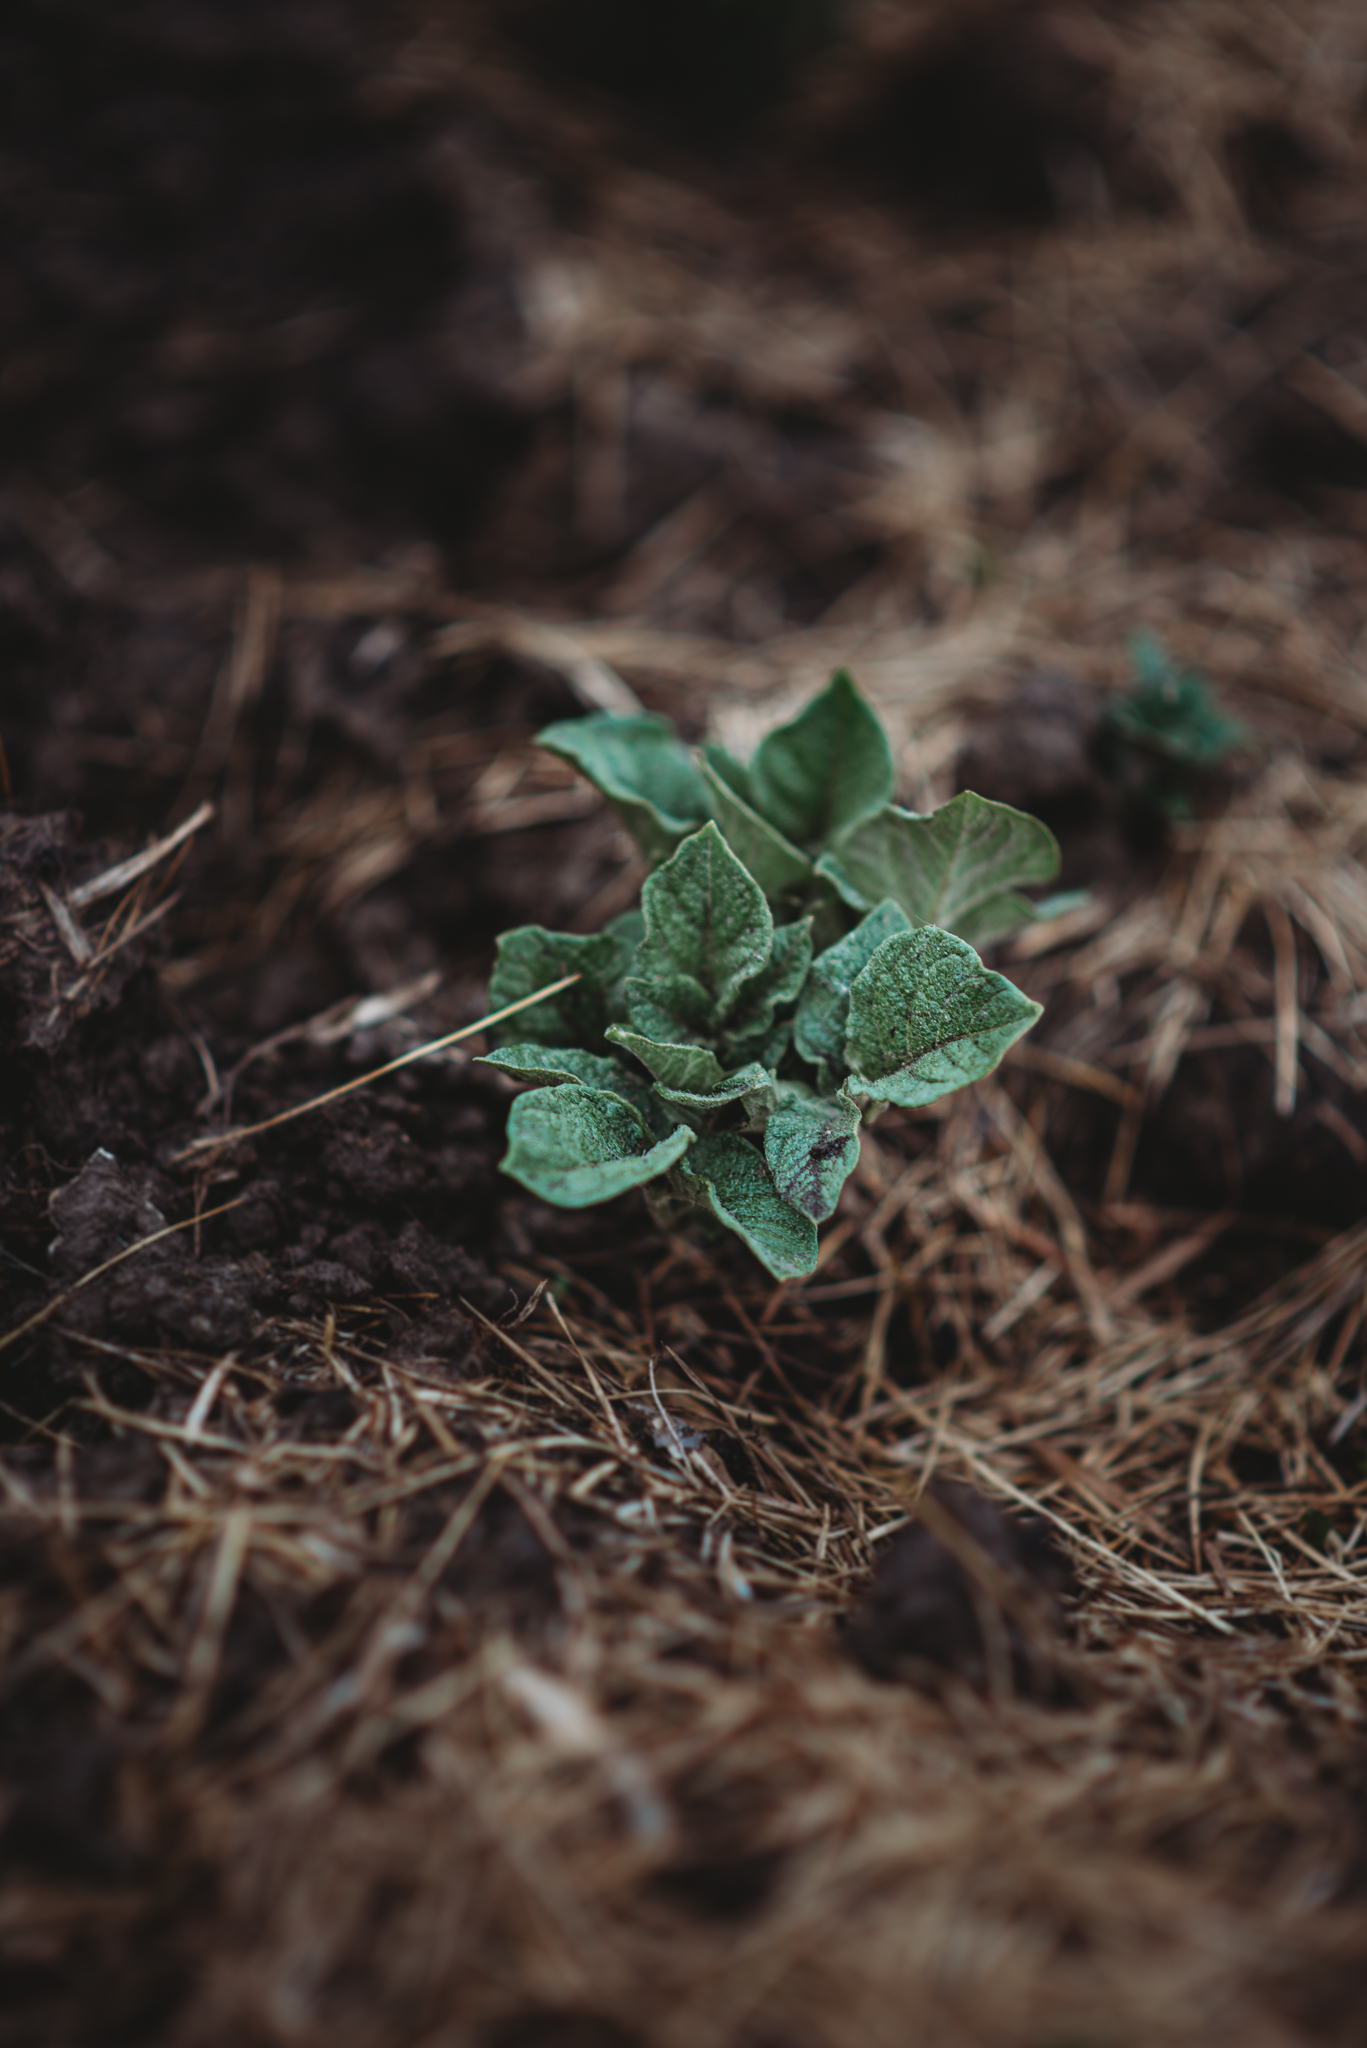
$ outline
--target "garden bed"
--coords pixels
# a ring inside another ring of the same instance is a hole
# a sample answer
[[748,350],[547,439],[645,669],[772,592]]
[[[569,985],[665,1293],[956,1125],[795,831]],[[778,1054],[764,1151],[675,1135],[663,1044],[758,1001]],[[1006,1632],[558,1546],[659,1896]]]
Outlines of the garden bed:
[[[52,53],[82,10],[30,8],[10,36],[39,110],[10,199],[31,251],[0,533],[7,807],[0,817],[1,1554],[0,2031],[15,2042],[449,2044],[449,2048],[837,2048],[860,2043],[1350,2043],[1360,2036],[1366,1623],[1362,1262],[1367,1246],[1367,710],[1358,369],[1361,31],[1346,7],[1315,18],[1189,6],[999,18],[1016,57],[974,67],[942,9],[875,7],[802,96],[737,142],[638,125],[514,16],[329,14],[118,16],[99,54],[125,81],[103,126]],[[634,901],[644,872],[610,811],[532,740],[548,720],[641,703],[742,750],[848,665],[891,730],[902,800],[926,809],[965,784],[1043,815],[1090,904],[991,953],[1046,1011],[989,1081],[871,1128],[812,1277],[776,1285],[742,1248],[661,1234],[635,1194],[596,1212],[552,1210],[498,1175],[510,1084],[471,1063],[478,1036],[393,1064],[481,1019],[494,936],[522,921],[590,931]],[[1180,818],[1138,811],[1107,777],[1095,734],[1143,628],[1208,677],[1250,737]],[[906,111],[958,93],[963,125],[1011,126],[1017,177],[905,142]],[[233,174],[252,135],[270,198]]]

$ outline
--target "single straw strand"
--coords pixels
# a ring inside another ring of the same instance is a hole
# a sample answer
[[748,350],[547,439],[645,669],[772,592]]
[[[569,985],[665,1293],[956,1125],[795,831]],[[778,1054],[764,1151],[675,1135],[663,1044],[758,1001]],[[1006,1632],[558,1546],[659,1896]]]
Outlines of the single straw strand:
[[172,1157],[173,1164],[256,1135],[324,1106],[397,1070],[459,1041],[474,1035],[533,1005],[558,993],[582,978],[578,973],[562,978],[460,1029],[411,1049],[379,1067],[256,1124],[197,1139]]

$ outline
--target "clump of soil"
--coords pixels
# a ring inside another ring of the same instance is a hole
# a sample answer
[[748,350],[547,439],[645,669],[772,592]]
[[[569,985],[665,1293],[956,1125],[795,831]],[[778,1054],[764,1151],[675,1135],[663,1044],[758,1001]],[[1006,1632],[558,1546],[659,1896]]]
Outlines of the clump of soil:
[[993,1503],[962,1483],[931,1484],[928,1508],[941,1510],[932,1527],[922,1520],[901,1531],[879,1558],[873,1584],[848,1619],[844,1637],[854,1657],[876,1677],[929,1681],[939,1674],[958,1675],[976,1688],[1049,1699],[1058,1691],[1059,1674],[1050,1657],[1050,1636],[1062,1622],[1059,1596],[1072,1589],[1072,1571],[1044,1522],[1005,1516]]

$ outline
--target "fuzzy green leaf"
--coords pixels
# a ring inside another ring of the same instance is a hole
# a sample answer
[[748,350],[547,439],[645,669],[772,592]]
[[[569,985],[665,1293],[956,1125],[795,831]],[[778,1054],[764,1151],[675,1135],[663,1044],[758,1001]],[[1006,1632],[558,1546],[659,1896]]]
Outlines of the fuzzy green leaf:
[[535,1043],[524,1043],[504,1047],[491,1054],[477,1057],[473,1063],[490,1066],[512,1078],[543,1086],[577,1083],[598,1089],[618,1093],[617,1082],[630,1079],[625,1069],[614,1059],[592,1054],[576,1048],[554,1048]]
[[910,929],[909,920],[897,904],[889,900],[878,905],[850,934],[817,956],[802,992],[795,1021],[794,1040],[798,1054],[814,1065],[824,1062],[827,1069],[837,1069],[842,1064],[848,1023],[850,986],[884,940],[896,932]]
[[575,1083],[619,1095],[633,1107],[649,1127],[652,1123],[652,1091],[649,1083],[612,1058],[595,1055],[576,1048],[552,1048],[530,1043],[505,1047],[475,1060],[474,1064],[488,1065],[512,1078],[547,1088]]
[[784,1200],[817,1223],[834,1213],[842,1187],[860,1157],[860,1110],[844,1087],[837,1095],[821,1097],[791,1084],[780,1088],[778,1102],[764,1129],[764,1152],[777,1190]]
[[748,1244],[771,1274],[778,1279],[798,1278],[814,1269],[817,1257],[817,1234],[814,1222],[782,1198],[760,1153],[751,1141],[731,1133],[696,1138],[687,1163],[678,1167],[673,1180]]
[[[722,1023],[741,986],[769,963],[774,923],[761,889],[728,846],[714,822],[686,839],[675,855],[646,882],[642,897],[647,930],[635,960],[635,980],[648,982],[685,978],[708,995],[712,1024]],[[648,1037],[657,1034],[638,1024]]]
[[796,1002],[809,973],[812,955],[810,918],[774,929],[770,959],[763,968],[741,986],[718,1041],[722,1065],[728,1070],[752,1060],[775,1066],[787,1041],[788,1027],[784,1025],[778,1051],[770,1051],[776,1041],[776,1010]]
[[846,1059],[851,1069],[850,1090],[909,1107],[921,1106],[992,1071],[1012,1043],[1041,1015],[1041,1009],[1003,976],[984,967],[969,944],[943,930],[927,926],[887,938],[852,984]]
[[681,1111],[691,1121],[703,1119],[733,1103],[741,1103],[747,1124],[763,1124],[778,1100],[773,1072],[757,1062],[753,1062],[721,1080],[711,1089],[701,1091],[658,1085],[655,1092],[661,1101]]
[[608,1033],[609,1040],[629,1053],[644,1065],[655,1081],[668,1088],[705,1093],[721,1083],[725,1071],[711,1050],[701,1046],[653,1040],[629,1029],[613,1026]]
[[[638,906],[618,915],[604,927],[604,931],[612,936],[618,951],[623,978],[629,970],[646,930],[644,914]],[[620,1000],[620,985],[614,993]]]
[[715,775],[742,801],[754,808],[748,767],[718,745],[709,744],[702,751],[699,768],[710,767]]
[[748,1051],[756,1063],[776,1072],[790,1049],[792,1037],[792,1019],[777,1021],[764,1037],[743,1042],[741,1052],[733,1053],[728,1050],[728,1042],[723,1039],[723,1049],[727,1054],[727,1064],[735,1057],[744,1057]]
[[649,979],[630,976],[623,986],[624,1005],[631,1027],[648,1042],[697,1048],[711,1033],[714,999],[691,975],[664,975]]
[[895,770],[881,724],[846,672],[841,670],[795,720],[765,737],[749,766],[750,801],[754,809],[788,841],[802,848],[826,848],[889,803],[893,792]]
[[621,985],[643,930],[638,912],[616,920],[601,933],[580,936],[527,925],[502,934],[498,944],[498,956],[488,991],[491,1011],[501,1008],[568,974],[579,973],[581,981],[508,1020],[503,1029],[511,1039],[550,1045],[575,1044],[594,1051],[600,1047],[607,1024],[623,1013]]
[[708,815],[706,792],[688,751],[678,739],[668,720],[648,714],[626,717],[605,713],[551,724],[538,735],[538,743],[573,765],[603,793],[643,852],[652,862],[666,858]]
[[1058,872],[1059,848],[1049,828],[1030,815],[966,791],[924,817],[890,805],[860,826],[818,864],[854,907],[866,910],[887,897],[899,904],[914,925],[936,925],[982,946],[1036,917],[1034,905],[1014,891],[1021,885],[1047,882]]
[[737,792],[733,782],[739,779],[740,765],[728,760],[725,774],[717,767],[717,750],[710,750],[699,766],[707,790],[709,807],[726,840],[769,898],[777,900],[809,885],[813,875],[812,862]]
[[508,1116],[508,1149],[501,1163],[502,1170],[541,1198],[562,1207],[579,1208],[606,1201],[667,1171],[680,1160],[694,1139],[691,1131],[681,1125],[656,1144],[637,1112],[618,1094],[576,1084],[535,1089],[514,1100]]

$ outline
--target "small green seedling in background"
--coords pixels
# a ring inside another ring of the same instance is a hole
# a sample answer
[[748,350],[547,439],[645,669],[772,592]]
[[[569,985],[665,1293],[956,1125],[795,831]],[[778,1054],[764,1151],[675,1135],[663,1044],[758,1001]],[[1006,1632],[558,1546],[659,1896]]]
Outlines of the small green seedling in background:
[[1196,671],[1180,669],[1157,637],[1140,633],[1132,638],[1129,651],[1136,683],[1127,695],[1111,700],[1104,713],[1103,742],[1106,769],[1142,803],[1171,817],[1189,816],[1203,779],[1222,765],[1233,750],[1248,740],[1247,728],[1224,712],[1208,683]]
[[542,1198],[565,1207],[586,1207],[641,1185],[662,1223],[729,1227],[778,1279],[810,1273],[817,1260],[817,1225],[831,1215],[858,1156],[860,1124],[888,1103],[920,1107],[991,1072],[1041,1009],[973,950],[1077,899],[1032,903],[1019,890],[1052,880],[1060,858],[1053,836],[1036,818],[965,791],[927,816],[893,804],[894,766],[880,722],[843,671],[793,722],[768,735],[747,764],[712,746],[694,755],[661,717],[597,715],[549,726],[539,740],[600,788],[653,866],[640,906],[589,937],[524,927],[502,937],[489,997],[496,1009],[570,973],[579,981],[516,1018],[516,1037],[483,1062],[532,1086],[512,1103],[504,1171]]

